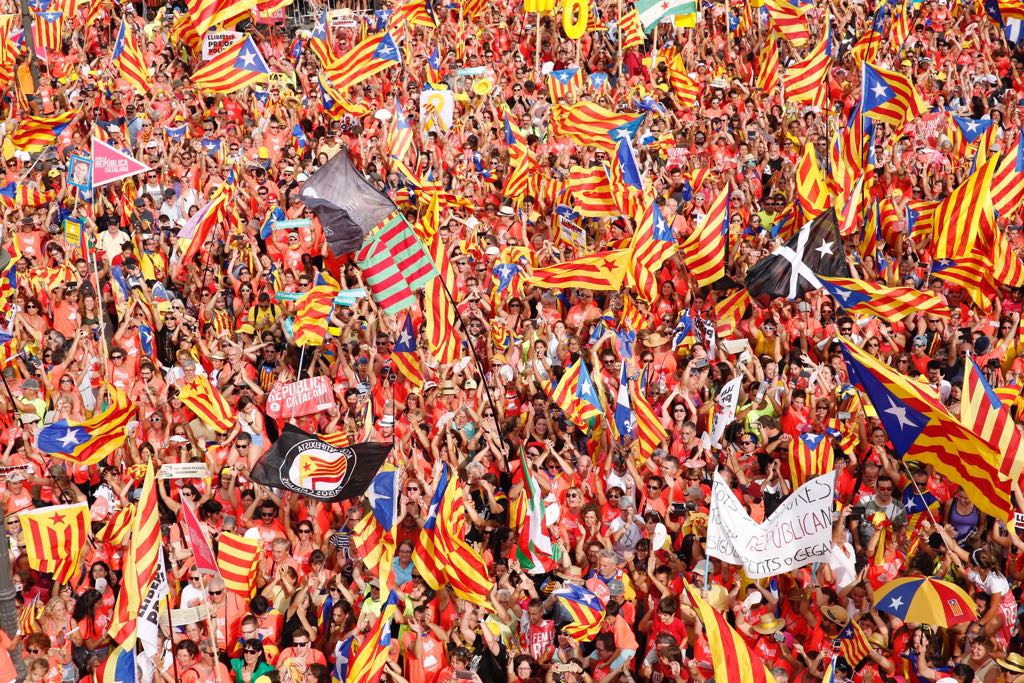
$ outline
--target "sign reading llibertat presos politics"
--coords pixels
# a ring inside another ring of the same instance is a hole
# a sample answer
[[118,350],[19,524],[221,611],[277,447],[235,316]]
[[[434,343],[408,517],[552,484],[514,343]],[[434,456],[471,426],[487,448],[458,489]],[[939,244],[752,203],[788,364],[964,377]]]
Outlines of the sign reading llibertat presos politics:
[[750,578],[764,578],[784,573],[815,562],[827,562],[831,551],[835,484],[835,471],[812,479],[796,490],[761,525],[754,521],[720,474],[716,472],[713,485],[707,532],[707,555],[731,564],[742,565]]

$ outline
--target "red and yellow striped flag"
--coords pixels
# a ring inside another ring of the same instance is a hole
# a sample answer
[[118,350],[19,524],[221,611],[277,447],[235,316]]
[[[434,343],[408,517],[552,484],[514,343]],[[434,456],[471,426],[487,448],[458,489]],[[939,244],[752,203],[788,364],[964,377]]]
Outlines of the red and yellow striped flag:
[[32,35],[36,49],[49,57],[61,54],[61,50],[66,16],[60,11],[32,13]]
[[834,453],[831,440],[823,435],[811,433],[805,433],[790,442],[788,452],[790,480],[795,490],[811,479],[832,471],[834,467]]
[[26,116],[21,119],[16,130],[8,135],[13,146],[26,152],[33,153],[41,152],[55,142],[57,138],[77,116],[79,112],[76,109],[49,117]]
[[693,108],[700,94],[700,85],[690,77],[686,70],[681,55],[676,54],[669,63],[667,72],[670,86],[681,107],[686,108]]
[[893,322],[904,319],[910,314],[916,311],[947,318],[951,316],[950,308],[938,294],[909,287],[889,287],[869,281],[852,278],[818,276],[826,291],[840,306],[852,313],[874,315],[886,321]]
[[797,190],[799,205],[803,213],[804,221],[810,221],[825,211],[829,205],[829,195],[826,181],[818,163],[813,144],[808,141],[804,146],[802,153],[797,165]]
[[619,22],[619,29],[622,34],[622,49],[625,50],[634,47],[642,46],[644,43],[644,33],[642,28],[638,11],[633,9],[621,16]]
[[161,547],[161,532],[153,462],[148,460],[140,496],[132,522],[130,543],[124,566],[130,568],[122,581],[109,633],[113,640],[128,647],[135,642],[136,624],[143,598],[156,575]]
[[452,476],[442,499],[437,520],[436,535],[437,553],[444,563],[443,567],[446,578],[457,597],[488,609],[492,609],[488,596],[493,584],[486,566],[480,553],[465,540],[467,529],[463,499],[463,486],[457,476]]
[[724,298],[713,306],[716,324],[716,333],[719,339],[727,338],[733,334],[743,316],[753,301],[747,289],[739,289]]
[[978,168],[946,198],[938,206],[933,224],[934,256],[939,259],[957,259],[972,253],[975,243],[982,231],[990,229],[994,231],[994,212],[991,196],[992,180],[998,159],[994,156]]
[[703,625],[711,655],[715,680],[733,683],[774,683],[774,678],[765,666],[761,659],[752,652],[738,632],[728,623],[724,615],[711,607],[701,596],[694,586],[687,584],[688,593],[691,601],[696,608],[697,615]]
[[270,69],[251,36],[245,35],[230,46],[196,69],[192,75],[193,84],[201,90],[221,94],[229,94],[246,87],[265,80],[269,77]]
[[390,33],[386,32],[369,36],[332,63],[324,66],[326,73],[334,87],[344,96],[348,89],[389,68],[400,64],[400,52]]
[[771,36],[764,44],[757,57],[757,79],[755,85],[759,91],[773,96],[779,90],[780,82],[780,61],[778,48],[775,39]]
[[968,358],[968,363],[965,367],[961,403],[961,421],[1003,456],[999,469],[999,473],[1016,483],[1024,471],[1024,444],[1021,433],[1014,422],[1009,403],[1005,403],[987,381],[973,358]]
[[217,560],[218,568],[225,583],[225,588],[247,599],[251,598],[255,595],[256,585],[256,573],[260,550],[259,541],[228,532],[222,532],[218,538],[218,555]]
[[636,426],[636,438],[638,461],[641,465],[647,462],[653,454],[654,450],[660,447],[668,437],[667,431],[660,419],[654,411],[641,387],[645,382],[641,381],[633,385],[630,390],[632,407],[634,411]]
[[570,171],[568,181],[569,191],[574,200],[574,210],[586,217],[617,216],[619,212],[608,177],[603,167],[597,166],[589,168],[583,168],[579,166],[573,166]]
[[153,88],[153,81],[145,58],[145,54],[140,47],[137,39],[127,21],[123,19],[114,46],[112,57],[112,62],[126,81],[139,93],[147,93]]
[[328,331],[330,315],[333,309],[334,299],[338,292],[337,288],[325,285],[320,285],[314,287],[305,293],[296,302],[296,311],[293,330],[296,346],[317,346],[323,344]]
[[725,183],[713,200],[703,220],[696,230],[690,235],[681,247],[686,267],[698,287],[703,287],[719,280],[725,275],[725,270],[729,216],[729,203],[730,183]]
[[830,39],[828,29],[825,35],[814,49],[803,59],[790,65],[786,70],[782,78],[787,101],[805,104],[821,108],[825,108],[827,104],[828,88],[828,77],[832,61],[827,51]]
[[632,114],[614,112],[602,106],[588,101],[569,106],[556,104],[551,111],[551,125],[555,136],[564,135],[581,145],[593,146],[610,153],[614,153],[617,142],[611,135],[613,129],[627,127],[638,122],[639,116]]
[[527,281],[534,286],[542,288],[578,288],[602,291],[615,291],[621,289],[631,251],[625,250],[607,251],[582,257],[569,261],[542,268],[535,269]]
[[214,388],[206,376],[198,375],[180,389],[179,394],[179,399],[202,420],[204,424],[219,433],[226,433],[234,427],[238,415],[215,386]]
[[117,545],[121,543],[131,527],[134,511],[134,505],[129,503],[118,511],[96,535],[96,540]]
[[82,554],[88,538],[90,518],[88,505],[81,504],[50,506],[19,514],[25,542],[25,551],[30,568],[43,572],[51,573],[58,584],[70,584],[81,570]]
[[778,33],[791,43],[795,47],[800,47],[808,43],[810,39],[810,33],[807,21],[802,9],[798,8],[787,0],[765,0],[764,5],[768,13],[771,23]]
[[258,0],[186,0],[187,13],[185,15],[192,29],[197,35],[202,36],[206,34],[208,30],[215,26],[231,25],[257,5]]
[[351,657],[351,661],[346,678],[346,683],[376,683],[381,680],[383,669],[388,660],[392,636],[391,633],[392,621],[397,610],[398,599],[396,593],[391,590],[378,618],[360,643],[358,651]]

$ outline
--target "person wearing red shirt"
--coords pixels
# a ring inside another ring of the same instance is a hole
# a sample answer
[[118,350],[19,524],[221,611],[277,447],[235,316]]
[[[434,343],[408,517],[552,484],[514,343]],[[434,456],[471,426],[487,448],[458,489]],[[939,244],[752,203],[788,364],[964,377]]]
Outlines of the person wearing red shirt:
[[804,390],[797,389],[793,391],[792,397],[790,403],[780,421],[781,430],[792,437],[797,438],[804,430],[805,426],[809,424],[810,413],[806,405],[806,394]]

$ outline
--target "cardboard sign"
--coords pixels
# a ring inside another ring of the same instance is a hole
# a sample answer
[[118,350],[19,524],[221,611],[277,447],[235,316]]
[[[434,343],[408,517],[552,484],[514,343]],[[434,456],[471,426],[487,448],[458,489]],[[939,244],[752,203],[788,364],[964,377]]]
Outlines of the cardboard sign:
[[667,168],[678,167],[682,168],[685,157],[688,151],[686,148],[674,147],[667,151]]
[[242,33],[235,31],[208,31],[203,39],[201,56],[203,60],[209,60],[232,45],[237,40],[242,37]]
[[356,28],[358,24],[358,18],[350,8],[343,8],[341,9],[328,11],[327,15],[328,25],[332,28],[343,28],[347,29]]
[[276,85],[290,88],[294,90],[296,87],[295,77],[293,73],[283,73],[275,72],[270,74],[269,73],[268,81],[270,85]]
[[62,228],[65,242],[72,245],[79,245],[81,237],[81,232],[83,228],[84,219],[65,218],[62,222]]
[[420,123],[423,133],[439,130],[445,132],[452,128],[455,106],[455,95],[450,91],[425,90],[421,92],[419,100],[420,106]]
[[175,628],[190,624],[196,623],[205,622],[211,613],[210,606],[206,604],[202,604],[198,606],[174,609],[169,611],[165,609],[160,611],[160,620],[163,625],[168,626],[172,623]]
[[331,383],[326,376],[317,376],[273,387],[267,397],[266,406],[266,414],[273,418],[289,418],[307,415],[327,410],[334,405],[334,401]]
[[201,478],[207,478],[211,476],[208,467],[206,463],[193,462],[191,463],[167,463],[162,465],[160,470],[157,475],[157,479]]
[[731,564],[742,565],[749,578],[765,578],[788,572],[809,564],[828,561],[832,548],[832,516],[835,487],[835,471],[807,482],[786,499],[763,524],[759,524],[753,520],[719,473],[715,474],[707,533],[707,555]]
[[311,219],[303,219],[298,219],[275,221],[272,222],[271,227],[273,231],[282,230],[290,230],[311,227]]
[[96,138],[92,138],[91,145],[91,154],[93,161],[91,187],[98,187],[151,170],[151,167],[135,159],[129,155]]

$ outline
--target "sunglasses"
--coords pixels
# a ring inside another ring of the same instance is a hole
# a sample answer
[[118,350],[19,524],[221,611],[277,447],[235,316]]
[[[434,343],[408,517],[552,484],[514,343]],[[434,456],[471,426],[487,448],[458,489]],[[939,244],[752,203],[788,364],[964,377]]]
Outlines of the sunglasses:
[[223,588],[222,590],[212,591],[207,591],[209,596],[217,596],[223,593]]
[[251,649],[246,648],[242,651],[246,654],[259,654],[259,650]]

